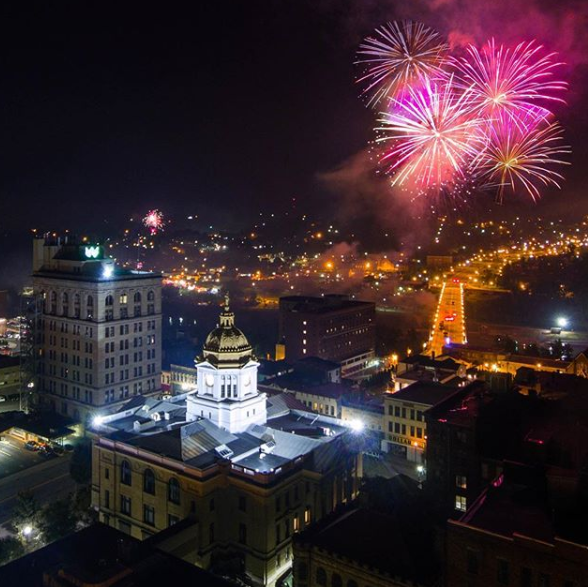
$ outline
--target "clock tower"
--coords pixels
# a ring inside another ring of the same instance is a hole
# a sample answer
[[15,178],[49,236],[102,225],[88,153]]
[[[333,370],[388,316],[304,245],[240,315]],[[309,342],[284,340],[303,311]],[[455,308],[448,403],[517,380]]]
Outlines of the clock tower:
[[267,419],[266,406],[266,395],[257,391],[257,371],[259,364],[253,355],[251,346],[242,331],[235,326],[235,315],[230,311],[228,295],[226,296],[223,310],[220,315],[219,324],[208,336],[204,344],[202,357],[196,359],[197,379],[197,392],[187,397],[187,420],[194,420],[200,417],[207,418],[220,427],[232,433],[242,432],[251,424],[265,424]]

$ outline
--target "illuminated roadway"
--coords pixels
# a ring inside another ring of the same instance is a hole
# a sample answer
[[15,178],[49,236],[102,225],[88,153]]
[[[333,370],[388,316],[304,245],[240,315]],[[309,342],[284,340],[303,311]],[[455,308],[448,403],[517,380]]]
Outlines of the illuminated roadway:
[[438,356],[442,354],[443,346],[449,342],[458,343],[462,344],[467,342],[465,327],[464,302],[463,284],[458,278],[449,278],[442,287],[425,354]]

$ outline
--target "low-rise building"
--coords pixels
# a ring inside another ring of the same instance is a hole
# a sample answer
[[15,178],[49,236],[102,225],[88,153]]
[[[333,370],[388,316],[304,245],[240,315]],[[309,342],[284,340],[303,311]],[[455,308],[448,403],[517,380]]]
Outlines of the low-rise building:
[[418,497],[419,490],[416,482],[402,475],[390,480],[377,480],[379,491],[387,501],[385,508],[375,506],[370,496],[362,495],[361,499],[318,523],[312,525],[294,538],[294,587],[357,587],[361,586],[388,587],[416,587],[436,585],[441,573],[441,563],[434,550],[434,535],[430,516],[425,505]]
[[361,422],[361,428],[371,433],[377,441],[376,446],[380,447],[384,435],[383,431],[384,427],[384,399],[380,396],[370,398],[355,396],[344,398],[342,404],[342,412],[341,419],[346,423]]
[[0,355],[0,396],[7,398],[20,392],[20,358],[4,355]]
[[448,521],[447,544],[447,585],[454,587],[469,587],[473,585],[488,587],[511,585],[526,587],[570,587],[583,585],[588,574],[588,542],[585,527],[585,504],[578,503],[562,516],[558,515],[562,503],[550,500],[546,487],[550,483],[534,468],[525,470],[520,465],[506,469],[480,496],[468,512],[459,519]]
[[382,442],[382,450],[402,456],[408,460],[419,463],[424,462],[424,454],[427,443],[427,432],[424,412],[457,392],[457,388],[434,382],[416,382],[398,392],[384,394],[384,432],[385,436]]

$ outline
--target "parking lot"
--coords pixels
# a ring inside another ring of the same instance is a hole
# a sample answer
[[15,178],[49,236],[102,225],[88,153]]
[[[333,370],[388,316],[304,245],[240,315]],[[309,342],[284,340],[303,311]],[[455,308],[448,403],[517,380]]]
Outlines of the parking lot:
[[30,451],[25,449],[24,443],[8,436],[4,435],[3,439],[0,443],[0,479],[47,461],[48,457],[43,456],[37,452]]

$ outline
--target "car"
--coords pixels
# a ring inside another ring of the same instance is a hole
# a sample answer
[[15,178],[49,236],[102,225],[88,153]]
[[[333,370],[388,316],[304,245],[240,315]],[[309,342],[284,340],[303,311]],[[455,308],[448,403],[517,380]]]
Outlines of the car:
[[28,450],[36,452],[40,449],[39,443],[33,440],[30,440],[25,443],[25,449]]
[[45,445],[40,448],[39,453],[42,456],[49,458],[56,456],[54,451],[51,446],[47,445]]
[[53,451],[55,455],[59,457],[64,456],[65,452],[63,448],[63,447],[57,445],[53,447]]
[[67,452],[73,452],[74,448],[73,445],[69,444],[65,444],[64,446],[64,450]]
[[6,396],[4,395],[0,395],[0,402],[6,402],[7,400]]

